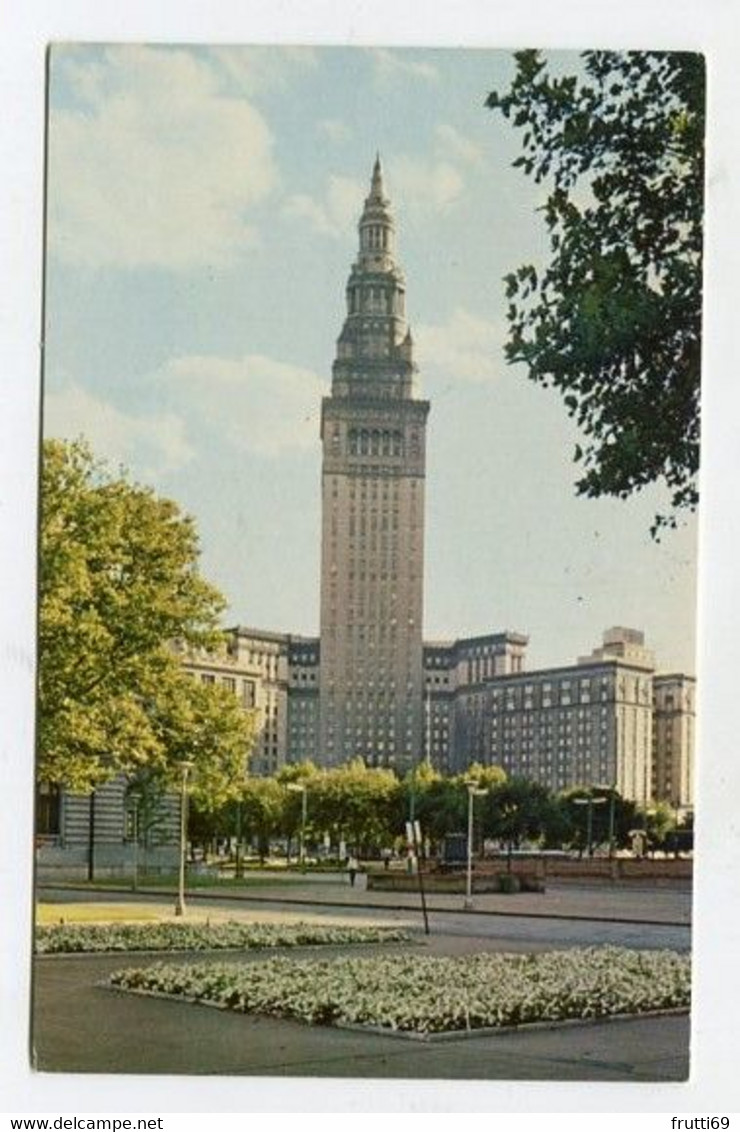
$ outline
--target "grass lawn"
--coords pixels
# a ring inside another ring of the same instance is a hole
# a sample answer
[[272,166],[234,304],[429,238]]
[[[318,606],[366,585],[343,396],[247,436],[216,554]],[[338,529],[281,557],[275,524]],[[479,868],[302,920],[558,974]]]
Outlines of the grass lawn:
[[128,903],[124,905],[116,904],[74,902],[76,903],[39,903],[36,907],[36,924],[41,925],[55,925],[61,923],[97,923],[155,921],[163,919],[161,908],[146,904]]

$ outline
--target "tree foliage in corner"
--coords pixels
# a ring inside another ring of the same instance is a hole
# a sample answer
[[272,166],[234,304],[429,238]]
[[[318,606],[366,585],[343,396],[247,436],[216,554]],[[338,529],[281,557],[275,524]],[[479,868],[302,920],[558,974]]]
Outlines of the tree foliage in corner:
[[222,639],[216,624],[224,599],[197,573],[198,539],[192,519],[182,515],[175,504],[121,477],[112,477],[84,444],[49,440],[43,446],[39,578],[38,776],[83,793],[121,772],[133,779],[142,771],[177,780],[176,764],[187,758],[194,762],[193,789],[215,801],[227,797],[235,778],[242,778],[252,739],[253,722],[226,688],[198,684],[184,672],[172,646],[176,640],[193,647],[215,647]]
[[522,155],[513,163],[538,183],[548,181],[551,188],[543,208],[552,257],[541,275],[529,264],[506,277],[510,333],[506,359],[526,364],[531,380],[557,389],[587,439],[574,453],[583,470],[576,484],[579,495],[626,497],[648,484],[663,481],[670,493],[670,514],[657,517],[652,531],[675,525],[678,511],[697,506],[701,335],[703,172],[705,73],[703,57],[698,54],[585,52],[583,77],[551,75],[537,50],[516,54],[517,72],[507,93],[492,92],[486,102],[522,132]]

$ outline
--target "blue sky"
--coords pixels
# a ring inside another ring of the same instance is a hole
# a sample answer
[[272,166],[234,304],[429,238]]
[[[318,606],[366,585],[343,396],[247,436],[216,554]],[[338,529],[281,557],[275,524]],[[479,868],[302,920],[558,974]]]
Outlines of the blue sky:
[[[529,667],[570,662],[599,644],[602,629],[617,623],[643,628],[662,668],[694,670],[694,523],[655,544],[648,527],[663,498],[656,489],[626,502],[575,498],[572,452],[577,437],[557,395],[534,386],[502,359],[505,329],[502,275],[545,251],[537,190],[512,167],[517,139],[483,104],[488,91],[506,84],[514,69],[510,53],[477,50],[101,47],[54,47],[50,91],[45,429],[49,435],[87,436],[98,454],[175,499],[197,519],[203,545],[203,571],[230,600],[228,621],[313,634],[318,631],[320,487],[319,411],[344,313],[344,286],[356,248],[356,224],[377,149],[395,211],[424,395],[431,399],[428,446],[425,633],[430,639],[513,628],[530,634]],[[561,53],[557,66],[577,66],[576,56]]]

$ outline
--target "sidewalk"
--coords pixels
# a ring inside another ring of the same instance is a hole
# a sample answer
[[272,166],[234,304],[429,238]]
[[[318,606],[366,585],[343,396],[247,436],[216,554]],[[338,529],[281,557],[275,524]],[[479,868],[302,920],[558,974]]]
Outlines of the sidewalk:
[[[474,895],[474,910],[477,915],[486,915],[684,926],[691,924],[691,893],[689,889],[672,889],[661,887],[635,890],[622,887],[583,887],[570,885],[550,886],[545,893],[485,894]],[[381,909],[420,912],[420,899],[416,893],[367,891],[362,874],[353,888],[345,877],[339,875],[300,879],[293,874],[288,882],[277,876],[271,884],[269,874],[259,874],[259,883],[251,887],[247,876],[243,889],[217,886],[202,886],[187,890],[188,901],[216,899],[225,903],[244,901],[257,904],[304,905]],[[56,891],[130,895],[130,891],[114,886],[97,885],[92,890],[87,884],[38,885],[39,896]],[[463,912],[464,895],[431,893],[425,898],[430,913]],[[142,885],[136,895],[165,897],[174,895],[174,889]]]

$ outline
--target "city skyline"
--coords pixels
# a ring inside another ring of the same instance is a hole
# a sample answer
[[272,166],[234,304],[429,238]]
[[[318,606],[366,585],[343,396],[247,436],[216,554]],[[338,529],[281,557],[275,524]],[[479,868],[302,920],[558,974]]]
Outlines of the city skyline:
[[[431,401],[428,451],[424,638],[449,639],[510,629],[530,635],[529,667],[567,664],[597,645],[604,629],[617,623],[643,629],[662,669],[694,672],[695,521],[653,543],[648,526],[661,501],[656,489],[627,501],[575,499],[571,456],[577,436],[557,395],[535,387],[504,361],[503,273],[544,252],[537,194],[512,166],[516,138],[482,106],[489,90],[505,84],[512,66],[509,52],[367,49],[55,47],[52,53],[50,97],[45,431],[53,436],[86,434],[98,456],[128,465],[133,476],[176,500],[197,519],[203,546],[203,571],[229,599],[228,622],[314,635],[318,632],[320,499],[319,414],[342,321],[343,290],[371,162],[379,149],[399,224],[400,255],[407,273],[409,320],[417,347],[423,396]],[[577,55],[558,52],[557,65],[577,67]]]

